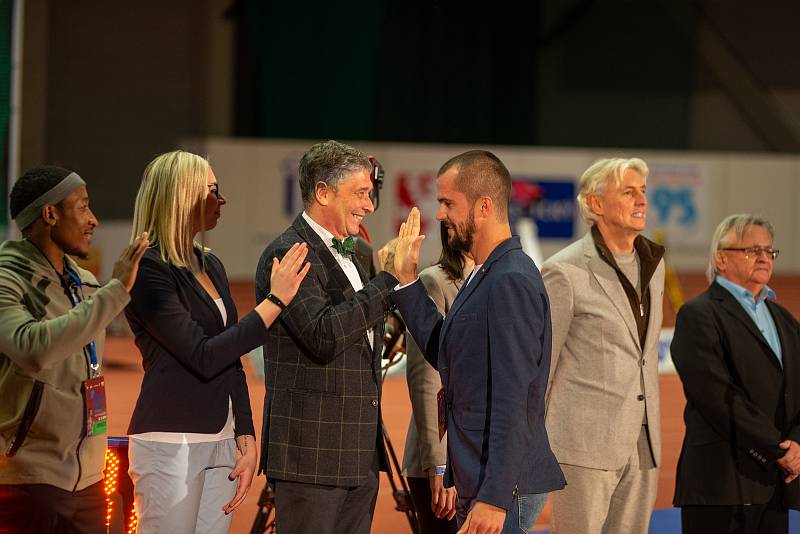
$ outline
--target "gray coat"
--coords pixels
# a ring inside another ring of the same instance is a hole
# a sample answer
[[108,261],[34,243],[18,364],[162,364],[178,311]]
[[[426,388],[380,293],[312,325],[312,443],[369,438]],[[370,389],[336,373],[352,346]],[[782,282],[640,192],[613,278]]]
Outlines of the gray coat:
[[664,262],[660,261],[649,283],[651,303],[645,344],[642,351],[632,309],[615,270],[601,258],[595,246],[592,235],[589,231],[584,238],[570,245],[547,260],[541,269],[551,304],[553,341],[549,383],[546,398],[546,425],[552,448],[560,463],[596,469],[615,470],[622,467],[635,449],[645,415],[655,465],[659,465],[661,444],[658,369],[658,344],[663,312]]

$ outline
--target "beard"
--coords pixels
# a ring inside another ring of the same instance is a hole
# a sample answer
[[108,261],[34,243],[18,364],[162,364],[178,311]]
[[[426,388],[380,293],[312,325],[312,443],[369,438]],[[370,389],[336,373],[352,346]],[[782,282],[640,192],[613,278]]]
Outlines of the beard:
[[471,211],[466,222],[460,226],[452,223],[448,226],[453,229],[453,236],[450,238],[449,243],[453,250],[460,253],[468,253],[471,251],[473,244],[475,231],[476,231],[473,211],[472,213]]

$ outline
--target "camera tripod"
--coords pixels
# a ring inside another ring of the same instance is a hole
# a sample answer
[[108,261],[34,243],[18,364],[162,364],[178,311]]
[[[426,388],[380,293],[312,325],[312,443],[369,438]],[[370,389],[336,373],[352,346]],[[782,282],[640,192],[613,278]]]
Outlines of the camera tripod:
[[[381,419],[380,423],[384,442],[390,458],[392,470],[387,475],[395,503],[395,510],[404,514],[408,520],[412,534],[418,534],[418,524],[414,507],[407,482],[401,474],[402,470],[390,438],[384,424]],[[388,314],[385,329],[383,358],[386,362],[381,369],[381,384],[383,384],[390,368],[398,364],[405,355],[405,325],[397,312],[393,311]],[[249,534],[279,534],[275,521],[275,494],[268,482],[262,490],[258,500],[258,510]],[[395,480],[395,476],[399,478],[399,483]]]

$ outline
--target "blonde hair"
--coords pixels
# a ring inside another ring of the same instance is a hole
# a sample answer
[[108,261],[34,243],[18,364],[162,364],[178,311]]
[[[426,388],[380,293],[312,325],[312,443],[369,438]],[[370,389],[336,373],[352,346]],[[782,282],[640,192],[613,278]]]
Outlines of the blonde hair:
[[195,268],[194,246],[199,246],[201,253],[205,251],[204,242],[204,232],[200,230],[200,244],[194,242],[194,211],[199,208],[202,229],[205,224],[204,218],[209,164],[205,158],[185,151],[177,150],[156,156],[144,170],[142,181],[136,197],[131,242],[144,231],[148,232],[148,238],[153,247],[159,250],[162,260],[178,267]]
[[613,180],[617,186],[621,185],[623,174],[631,168],[641,174],[646,183],[649,173],[649,168],[643,160],[638,158],[608,158],[595,161],[582,175],[579,182],[579,192],[577,196],[578,205],[582,216],[587,223],[591,225],[596,221],[597,217],[588,205],[588,198],[592,195],[602,195],[609,180]]

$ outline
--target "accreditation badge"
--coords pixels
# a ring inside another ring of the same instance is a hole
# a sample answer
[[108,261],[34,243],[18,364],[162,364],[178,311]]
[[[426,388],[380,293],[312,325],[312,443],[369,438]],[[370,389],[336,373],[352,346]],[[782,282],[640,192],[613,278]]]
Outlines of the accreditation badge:
[[83,382],[84,403],[86,408],[86,415],[85,419],[87,427],[87,436],[93,436],[103,434],[107,432],[107,420],[106,397],[104,376],[99,375]]

